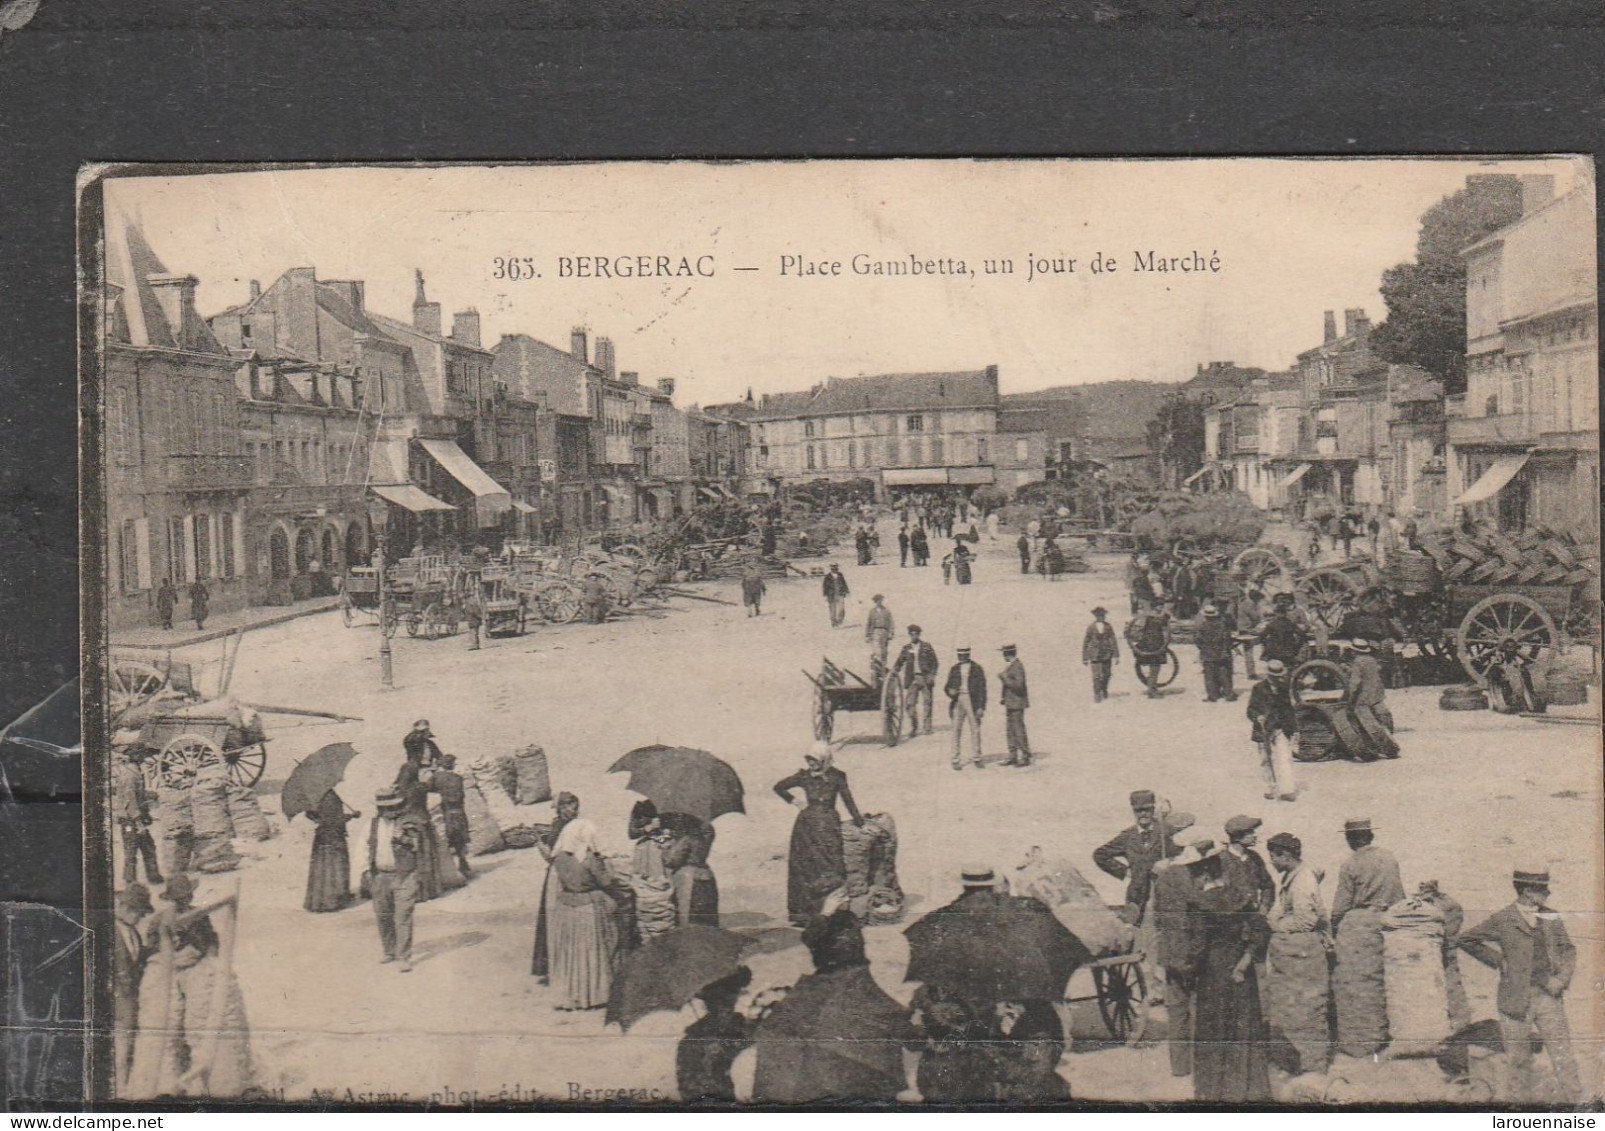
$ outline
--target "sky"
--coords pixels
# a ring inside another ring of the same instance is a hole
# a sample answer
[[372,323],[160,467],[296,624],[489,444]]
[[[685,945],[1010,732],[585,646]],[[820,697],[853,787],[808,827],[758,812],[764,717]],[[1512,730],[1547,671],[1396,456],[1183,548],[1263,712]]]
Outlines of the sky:
[[[289,267],[314,266],[320,279],[362,279],[370,311],[408,320],[419,269],[449,328],[453,310],[478,308],[487,349],[504,334],[524,333],[566,348],[573,326],[613,339],[619,369],[676,379],[680,404],[804,389],[830,376],[998,367],[1003,393],[1118,379],[1181,381],[1209,360],[1282,370],[1322,338],[1323,311],[1363,307],[1375,323],[1387,315],[1378,288],[1384,268],[1413,258],[1421,213],[1479,171],[1553,174],[1562,193],[1592,174],[1580,159],[1238,159],[1223,160],[849,161],[332,168],[110,179],[106,214],[136,221],[170,271],[196,275],[203,316],[244,301],[253,278],[266,287]],[[581,278],[577,260],[642,256],[711,271],[711,277]],[[937,272],[898,276],[854,273],[855,256],[862,264],[936,262]],[[1204,264],[1192,273],[1137,269],[1150,256]],[[538,277],[505,278],[505,260],[527,261]],[[800,277],[796,263],[836,272]],[[1031,261],[1046,261],[1051,271],[1032,277]],[[1115,270],[1091,270],[1100,254]]]

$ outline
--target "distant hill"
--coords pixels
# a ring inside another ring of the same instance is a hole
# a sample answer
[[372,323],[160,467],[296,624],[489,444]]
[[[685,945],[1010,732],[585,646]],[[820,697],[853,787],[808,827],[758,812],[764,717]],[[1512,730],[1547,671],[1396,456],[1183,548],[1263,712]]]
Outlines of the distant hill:
[[1214,362],[1202,367],[1185,382],[1172,383],[1135,380],[1112,381],[1073,386],[1061,386],[1024,393],[1005,394],[1001,399],[1004,408],[1029,407],[1032,403],[1073,401],[1078,405],[1079,433],[1087,442],[1146,439],[1148,423],[1155,417],[1167,396],[1179,393],[1192,398],[1213,392],[1216,396],[1242,388],[1253,380],[1267,376],[1263,369]]

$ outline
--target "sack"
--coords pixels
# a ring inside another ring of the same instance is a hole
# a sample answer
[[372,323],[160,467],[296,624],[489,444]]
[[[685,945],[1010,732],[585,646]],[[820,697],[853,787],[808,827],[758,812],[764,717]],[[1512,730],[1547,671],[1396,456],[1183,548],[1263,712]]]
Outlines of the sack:
[[500,851],[505,847],[501,830],[491,813],[489,806],[477,783],[471,779],[464,782],[464,806],[469,828],[468,854],[475,856],[483,855]]
[[513,828],[526,823],[525,815],[519,811],[503,780],[500,765],[481,758],[472,764],[471,772],[492,816],[504,837]]
[[674,929],[677,923],[677,913],[671,881],[667,879],[657,881],[631,876],[630,885],[635,895],[635,924],[641,943]]
[[261,842],[270,839],[276,834],[263,813],[252,788],[238,783],[230,783],[227,788],[228,813],[236,836],[246,840]]
[[1409,898],[1390,907],[1382,916],[1386,1008],[1391,1042],[1386,1054],[1389,1058],[1434,1055],[1451,1033],[1443,964],[1444,911],[1430,902]]
[[532,745],[515,752],[513,756],[515,768],[515,786],[513,794],[518,805],[525,805],[546,802],[553,799],[547,760],[543,747]]
[[859,919],[875,923],[891,923],[901,918],[905,900],[896,873],[897,837],[895,823],[888,813],[867,815],[861,828],[848,819],[843,822],[842,834],[847,893],[852,911]]
[[1135,944],[1136,930],[1117,916],[1088,881],[1069,862],[1045,860],[1036,848],[1010,877],[1009,887],[1011,894],[1035,897],[1050,908],[1054,915],[1094,957],[1128,953]]
[[229,871],[238,867],[240,858],[233,848],[231,838],[223,835],[202,836],[197,835],[191,859],[191,870],[203,873],[217,873]]
[[222,762],[200,768],[190,791],[190,805],[194,831],[198,842],[204,839],[231,839],[235,834],[229,810],[227,767]]
[[518,787],[518,773],[515,755],[499,755],[490,760],[492,770],[501,786],[509,796],[516,798]]

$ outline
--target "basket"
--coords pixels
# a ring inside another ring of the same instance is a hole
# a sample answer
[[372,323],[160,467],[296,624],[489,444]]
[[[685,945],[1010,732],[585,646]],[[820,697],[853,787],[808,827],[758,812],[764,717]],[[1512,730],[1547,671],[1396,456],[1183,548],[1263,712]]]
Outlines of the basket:
[[1398,588],[1405,593],[1420,593],[1427,592],[1437,587],[1440,581],[1439,566],[1429,554],[1416,551],[1401,551],[1397,556],[1390,570]]
[[1305,709],[1298,712],[1299,738],[1294,760],[1301,762],[1317,762],[1333,759],[1333,751],[1339,741],[1324,712],[1313,709]]
[[1480,689],[1467,687],[1448,687],[1440,695],[1439,706],[1442,711],[1467,711],[1488,709],[1488,699],[1486,693]]
[[1588,678],[1583,673],[1561,669],[1553,669],[1541,678],[1538,689],[1540,698],[1548,704],[1560,706],[1575,706],[1588,704]]

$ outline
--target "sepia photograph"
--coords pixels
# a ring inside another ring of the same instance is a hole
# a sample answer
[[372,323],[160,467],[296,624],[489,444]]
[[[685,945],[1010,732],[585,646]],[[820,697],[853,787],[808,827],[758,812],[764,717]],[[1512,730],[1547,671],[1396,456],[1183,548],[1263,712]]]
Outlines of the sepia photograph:
[[1589,1105],[1605,1094],[1605,769],[1602,765],[1597,207],[1591,157],[881,160],[86,167],[83,415],[96,426],[83,582],[106,725],[82,740],[106,784],[84,850],[112,905],[93,971],[105,1101],[489,1110],[527,1105],[1032,1107],[1076,1101],[1174,1105]]

